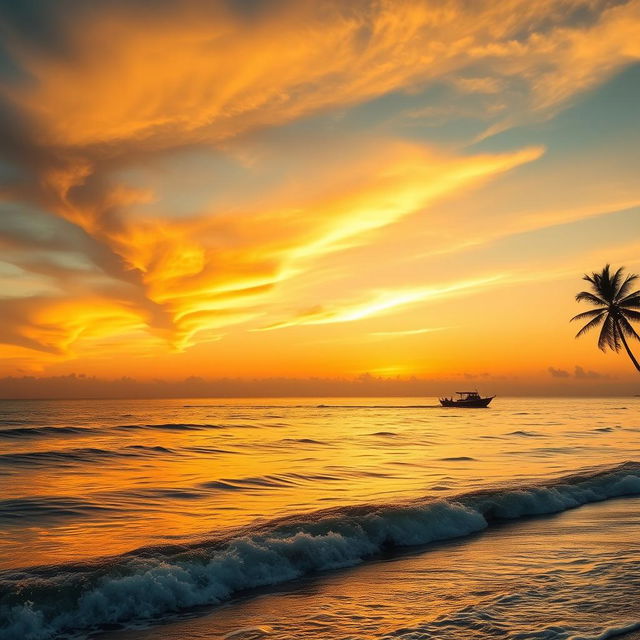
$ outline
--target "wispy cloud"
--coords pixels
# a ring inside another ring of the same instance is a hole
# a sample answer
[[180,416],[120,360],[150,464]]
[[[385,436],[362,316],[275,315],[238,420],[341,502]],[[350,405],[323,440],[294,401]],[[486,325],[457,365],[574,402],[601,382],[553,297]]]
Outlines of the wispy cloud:
[[377,337],[397,337],[417,335],[441,331],[448,329],[450,327],[432,327],[434,328],[411,329],[407,330],[383,331],[371,332],[369,335]]
[[[153,147],[174,146],[176,136],[187,142],[224,139],[250,129],[283,123],[320,109],[356,103],[392,91],[457,75],[464,90],[485,92],[497,82],[524,81],[532,109],[550,109],[591,86],[640,55],[636,35],[640,19],[640,5],[636,0],[615,4],[574,0],[531,2],[523,0],[472,4],[452,1],[437,7],[415,0],[345,3],[329,0],[321,3],[284,2],[252,21],[221,2],[198,0],[188,3],[170,2],[157,6],[152,14],[139,3],[97,5],[77,4],[76,11],[65,16],[58,38],[65,42],[65,56],[38,51],[9,36],[15,58],[34,80],[25,87],[7,89],[6,93],[39,124],[40,133],[51,145],[80,147],[103,143],[133,141]],[[471,80],[467,68],[481,64],[487,69],[480,79]]]
[[357,302],[347,301],[329,306],[317,306],[299,313],[287,320],[264,327],[262,330],[271,330],[300,325],[314,325],[351,322],[387,313],[399,307],[458,294],[474,292],[497,283],[502,279],[501,274],[484,278],[459,282],[440,286],[380,292],[368,300]]

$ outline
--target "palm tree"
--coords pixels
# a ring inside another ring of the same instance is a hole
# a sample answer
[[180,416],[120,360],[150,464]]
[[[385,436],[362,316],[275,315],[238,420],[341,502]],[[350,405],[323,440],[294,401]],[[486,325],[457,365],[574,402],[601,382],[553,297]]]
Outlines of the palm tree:
[[577,333],[576,338],[596,327],[602,325],[598,341],[598,347],[605,352],[607,348],[617,352],[623,346],[637,370],[640,371],[640,365],[630,349],[626,337],[640,339],[630,322],[640,320],[640,313],[635,309],[640,309],[640,290],[630,292],[633,283],[639,276],[633,273],[623,277],[624,266],[620,268],[614,273],[610,274],[610,267],[608,263],[600,273],[585,274],[583,279],[590,283],[590,291],[581,291],[576,296],[577,302],[586,301],[597,308],[575,315],[570,321],[589,319],[586,325]]

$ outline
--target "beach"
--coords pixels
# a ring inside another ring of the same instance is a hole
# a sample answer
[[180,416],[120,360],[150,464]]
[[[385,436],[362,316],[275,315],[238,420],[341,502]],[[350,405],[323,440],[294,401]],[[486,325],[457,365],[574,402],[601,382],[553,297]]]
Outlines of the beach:
[[100,635],[110,638],[330,638],[607,638],[636,632],[640,617],[637,603],[639,542],[637,512],[640,489],[640,400],[636,398],[576,399],[500,398],[487,410],[442,409],[434,399],[417,398],[83,401],[2,401],[0,472],[7,490],[1,505],[0,638],[38,639]]

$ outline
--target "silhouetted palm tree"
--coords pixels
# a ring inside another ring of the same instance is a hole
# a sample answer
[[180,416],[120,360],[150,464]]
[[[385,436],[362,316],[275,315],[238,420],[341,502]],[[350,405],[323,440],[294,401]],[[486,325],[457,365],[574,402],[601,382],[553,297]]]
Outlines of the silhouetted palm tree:
[[618,352],[623,345],[638,372],[640,365],[629,348],[625,337],[634,338],[640,341],[640,337],[632,327],[631,322],[640,320],[640,313],[635,309],[640,309],[640,290],[630,292],[633,283],[639,276],[635,274],[630,274],[623,278],[623,266],[614,273],[610,274],[610,266],[608,263],[600,273],[585,274],[583,278],[591,284],[591,291],[582,291],[576,295],[576,300],[589,302],[597,308],[575,315],[570,321],[589,319],[586,325],[577,333],[576,338],[596,327],[602,325],[598,341],[598,347],[605,352],[607,347]]

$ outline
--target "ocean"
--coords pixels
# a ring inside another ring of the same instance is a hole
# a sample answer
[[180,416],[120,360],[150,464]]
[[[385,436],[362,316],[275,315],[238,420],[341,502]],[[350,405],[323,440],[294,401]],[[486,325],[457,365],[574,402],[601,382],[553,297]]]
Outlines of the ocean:
[[640,630],[640,398],[497,398],[487,410],[442,409],[433,398],[0,401],[0,640],[38,640],[97,637],[108,640],[307,638],[329,640],[507,639],[512,640],[601,640],[612,637],[634,637]]

